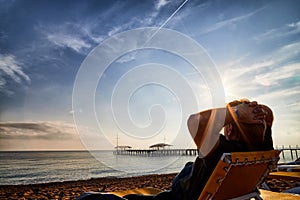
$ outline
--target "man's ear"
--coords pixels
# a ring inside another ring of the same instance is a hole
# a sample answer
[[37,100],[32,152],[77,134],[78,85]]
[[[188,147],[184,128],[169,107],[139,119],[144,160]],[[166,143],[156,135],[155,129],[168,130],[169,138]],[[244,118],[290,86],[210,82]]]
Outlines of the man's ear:
[[232,132],[233,127],[231,123],[229,123],[227,129],[228,127],[227,132],[228,130],[228,136],[230,136]]
[[232,133],[233,127],[231,123],[227,124],[224,128],[225,128],[225,132],[224,130],[225,133],[225,136],[227,140],[231,140],[232,138]]

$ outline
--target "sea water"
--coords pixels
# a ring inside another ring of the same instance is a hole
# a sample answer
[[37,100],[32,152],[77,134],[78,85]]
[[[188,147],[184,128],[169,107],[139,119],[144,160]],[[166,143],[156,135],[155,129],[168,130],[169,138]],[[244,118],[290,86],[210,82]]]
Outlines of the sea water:
[[153,157],[141,156],[119,155],[113,154],[113,151],[99,151],[95,152],[81,151],[45,151],[41,152],[37,151],[25,152],[0,152],[0,185],[11,185],[30,184],[67,181],[76,180],[85,180],[93,178],[106,177],[125,177],[152,174],[172,173],[179,172],[186,162],[195,160],[195,156],[173,156]]
[[[113,154],[113,151],[99,151],[95,152],[83,151],[34,151],[28,152],[0,152],[0,185],[11,185],[30,184],[67,181],[76,180],[85,180],[93,178],[108,177],[126,177],[153,174],[178,173],[188,161],[195,161],[195,156],[148,156],[118,155]],[[280,162],[287,162],[292,161],[286,153],[285,159],[281,158]]]

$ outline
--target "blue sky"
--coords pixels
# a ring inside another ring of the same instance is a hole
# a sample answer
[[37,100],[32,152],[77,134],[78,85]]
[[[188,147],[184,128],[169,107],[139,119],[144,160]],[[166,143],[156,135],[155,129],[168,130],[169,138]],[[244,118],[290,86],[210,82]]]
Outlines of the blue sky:
[[[300,104],[300,4],[298,0],[260,1],[169,1],[165,0],[149,1],[128,0],[116,1],[10,1],[0,0],[0,16],[0,146],[0,150],[23,149],[85,149],[78,137],[87,134],[89,139],[82,143],[93,141],[90,148],[113,148],[118,134],[120,144],[129,144],[137,148],[144,148],[156,142],[166,141],[177,147],[182,147],[179,141],[185,141],[183,147],[193,143],[186,129],[181,125],[185,123],[187,115],[184,104],[193,104],[195,98],[194,112],[212,107],[213,97],[205,79],[207,74],[196,73],[188,62],[180,57],[161,50],[146,49],[133,51],[117,59],[107,69],[99,81],[92,102],[95,102],[95,115],[99,125],[77,124],[77,132],[73,118],[78,111],[71,105],[75,81],[83,62],[94,49],[120,33],[138,28],[152,27],[169,29],[185,35],[201,45],[215,66],[218,73],[213,74],[216,78],[221,77],[222,83],[219,88],[224,91],[224,102],[245,97],[268,105],[273,109],[275,116],[273,131],[275,145],[297,145],[300,141]],[[194,96],[190,102],[182,99],[179,93],[185,89],[185,83],[192,88]],[[126,101],[120,101],[131,87],[136,89]],[[141,81],[146,80],[150,83],[153,76],[153,84],[143,85]],[[172,83],[173,90],[165,86]],[[136,133],[129,133],[136,127]],[[117,86],[125,87],[119,90]],[[99,138],[92,135],[98,134]]]

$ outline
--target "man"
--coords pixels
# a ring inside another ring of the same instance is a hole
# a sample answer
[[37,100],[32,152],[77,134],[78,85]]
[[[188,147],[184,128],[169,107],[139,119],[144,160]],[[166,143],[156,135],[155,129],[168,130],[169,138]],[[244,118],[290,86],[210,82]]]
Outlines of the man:
[[[273,120],[273,114],[270,108],[264,105],[258,105],[257,102],[251,102],[247,100],[242,100],[240,101],[233,101],[223,108],[216,108],[207,110],[190,116],[188,120],[188,128],[199,150],[199,155],[194,162],[187,163],[182,171],[175,178],[172,185],[172,197],[169,199],[188,200],[197,199],[221,157],[223,153],[228,152],[256,151],[269,150],[273,149],[273,146],[271,128]],[[224,135],[220,134],[220,132],[224,127]]]

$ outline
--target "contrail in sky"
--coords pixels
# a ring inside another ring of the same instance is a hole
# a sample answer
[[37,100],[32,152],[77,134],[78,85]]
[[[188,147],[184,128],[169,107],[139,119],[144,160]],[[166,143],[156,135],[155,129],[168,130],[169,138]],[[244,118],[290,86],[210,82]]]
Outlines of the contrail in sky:
[[156,34],[161,28],[165,26],[176,13],[189,1],[187,0],[185,0],[171,15],[169,17],[158,29],[155,33]]
[[190,0],[185,0],[170,16],[168,18],[155,32],[146,42],[145,44],[146,44],[160,31],[171,19],[186,3]]

